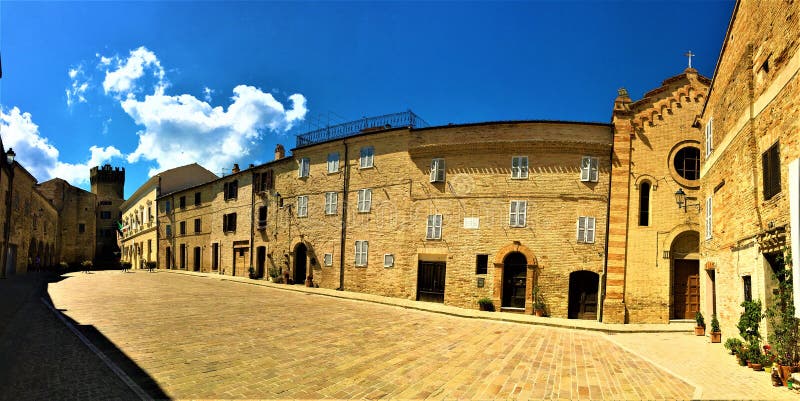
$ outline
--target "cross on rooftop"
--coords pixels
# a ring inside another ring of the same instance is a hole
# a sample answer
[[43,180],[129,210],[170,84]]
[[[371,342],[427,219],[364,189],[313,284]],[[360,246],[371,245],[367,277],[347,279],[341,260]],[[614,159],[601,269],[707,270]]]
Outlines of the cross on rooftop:
[[691,50],[684,54],[684,56],[688,57],[688,68],[692,68],[692,57],[696,56],[696,54],[692,53]]

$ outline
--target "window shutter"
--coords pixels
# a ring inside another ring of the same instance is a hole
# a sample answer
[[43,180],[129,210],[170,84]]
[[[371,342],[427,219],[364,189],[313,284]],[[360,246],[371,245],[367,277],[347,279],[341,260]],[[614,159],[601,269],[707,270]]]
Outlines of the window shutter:
[[528,157],[522,157],[521,156],[519,165],[520,173],[520,178],[527,178],[528,176]]
[[578,219],[577,236],[577,241],[580,242],[585,242],[586,221],[584,217],[579,217]]
[[511,201],[510,204],[509,221],[509,225],[513,227],[517,225],[516,205],[516,201]]
[[586,242],[589,243],[594,243],[595,241],[595,227],[596,219],[593,217],[588,217],[586,227],[587,227],[586,236],[587,237]]
[[432,239],[434,234],[433,231],[434,231],[434,227],[433,220],[434,216],[433,215],[429,215],[427,219],[427,229],[426,238],[428,239]]
[[581,181],[586,182],[584,181],[589,181],[590,177],[590,167],[591,161],[590,163],[589,157],[583,157],[581,163]]
[[593,182],[597,182],[598,180],[598,158],[594,157],[590,157],[590,181]]
[[434,230],[435,238],[439,239],[441,238],[442,222],[442,215],[435,215],[434,217],[434,221],[435,225],[434,226]]
[[776,143],[770,150],[770,175],[771,197],[779,193],[781,189],[780,186],[781,182],[780,177],[780,154],[779,145]]
[[222,216],[224,217],[223,218],[222,231],[225,232],[227,231],[227,219],[228,215],[226,214]]
[[232,213],[229,219],[229,220],[231,220],[230,227],[232,232],[236,230],[237,222],[237,218],[236,220],[237,215],[236,213]]
[[713,197],[708,197],[706,201],[706,239],[709,239],[713,237]]
[[432,159],[431,163],[431,167],[430,176],[429,178],[430,182],[436,182],[437,180],[437,159]]
[[525,201],[519,201],[518,204],[518,216],[517,218],[519,227],[520,226],[525,226],[526,222],[526,210],[527,202]]
[[224,192],[224,198],[226,201],[229,197],[228,198],[229,191],[228,186],[229,188],[229,184],[230,183],[226,182],[224,184],[223,194]]

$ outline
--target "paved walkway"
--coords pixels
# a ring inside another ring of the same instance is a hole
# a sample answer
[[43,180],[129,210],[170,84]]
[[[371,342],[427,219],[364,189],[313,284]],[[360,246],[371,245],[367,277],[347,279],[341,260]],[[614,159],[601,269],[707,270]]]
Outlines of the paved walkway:
[[87,348],[41,300],[47,282],[56,278],[45,273],[31,273],[24,275],[16,275],[0,281],[0,400],[75,400],[84,399],[133,400],[140,399],[97,356]]
[[[92,325],[154,381],[165,396],[177,398],[349,398],[594,399],[687,399],[700,395],[704,398],[773,399],[798,397],[787,390],[769,387],[767,375],[738,367],[719,345],[706,344],[706,339],[683,332],[605,334],[586,330],[574,330],[431,313],[376,303],[322,296],[325,290],[273,285],[242,285],[254,281],[206,276],[137,272],[125,274],[115,271],[87,275],[75,274],[49,288],[55,304],[79,324]],[[720,374],[702,371],[719,360]],[[365,294],[333,292],[336,296],[362,298]],[[505,314],[464,310],[477,316]]]

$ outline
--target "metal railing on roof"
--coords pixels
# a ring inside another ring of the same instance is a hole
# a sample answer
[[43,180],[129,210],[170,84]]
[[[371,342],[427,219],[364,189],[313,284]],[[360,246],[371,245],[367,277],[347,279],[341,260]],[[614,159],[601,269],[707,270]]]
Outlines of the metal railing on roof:
[[410,110],[404,112],[365,118],[323,128],[297,135],[296,143],[296,147],[300,147],[346,137],[353,135],[372,129],[385,129],[403,127],[424,128],[430,125]]

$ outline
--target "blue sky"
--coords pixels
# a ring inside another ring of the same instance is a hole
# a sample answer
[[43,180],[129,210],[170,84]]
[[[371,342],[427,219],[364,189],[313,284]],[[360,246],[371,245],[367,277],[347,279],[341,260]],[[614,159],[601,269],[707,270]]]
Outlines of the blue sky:
[[242,166],[269,161],[276,143],[294,147],[294,135],[321,125],[411,109],[431,124],[527,119],[544,119],[609,122],[616,89],[626,86],[635,100],[687,67],[686,50],[696,53],[693,65],[701,74],[712,77],[734,1],[538,2],[372,2],[368,3],[190,2],[1,2],[0,7],[0,49],[4,71],[0,84],[0,134],[6,147],[14,146],[19,161],[42,181],[57,176],[88,189],[88,167],[106,162],[127,168],[126,197],[156,171],[195,161],[217,174],[237,163]]

